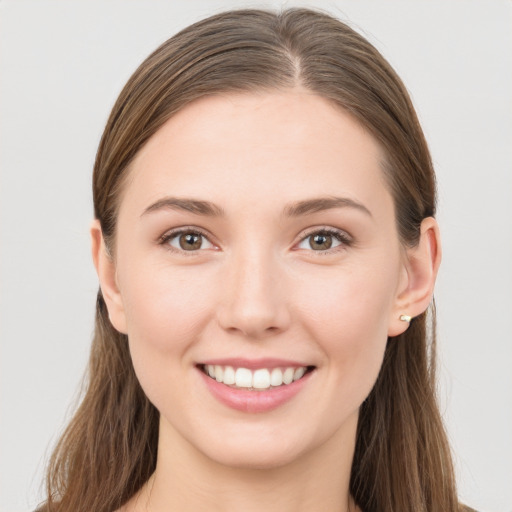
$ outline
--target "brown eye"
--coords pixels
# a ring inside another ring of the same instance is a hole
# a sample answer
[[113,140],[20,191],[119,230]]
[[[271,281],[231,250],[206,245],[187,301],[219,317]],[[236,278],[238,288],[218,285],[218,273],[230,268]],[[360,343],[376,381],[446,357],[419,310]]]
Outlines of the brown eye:
[[184,250],[196,250],[201,248],[202,244],[202,235],[195,233],[186,233],[179,236],[179,243],[180,247]]
[[331,230],[320,230],[312,233],[304,237],[298,245],[299,250],[300,249],[312,250],[316,252],[331,252],[340,246],[345,246],[347,247],[351,245],[351,238],[344,232],[340,230]]
[[309,237],[309,244],[312,250],[327,250],[332,247],[333,239],[332,241],[333,236],[329,234],[323,233],[319,233]]
[[187,230],[187,231],[175,232],[165,236],[162,242],[167,244],[176,250],[190,252],[213,248],[214,246],[208,239],[206,236],[199,232]]

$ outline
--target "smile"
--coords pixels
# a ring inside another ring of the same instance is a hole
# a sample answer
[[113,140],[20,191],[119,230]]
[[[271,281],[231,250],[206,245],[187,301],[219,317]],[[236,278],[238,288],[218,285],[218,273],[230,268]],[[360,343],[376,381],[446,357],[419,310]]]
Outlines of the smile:
[[293,363],[289,361],[270,359],[255,360],[233,359],[222,361],[206,361],[196,366],[203,381],[212,396],[225,406],[246,413],[266,413],[285,405],[301,392],[316,373],[316,366],[310,366]]
[[273,368],[260,368],[252,370],[247,368],[241,367],[236,368],[232,366],[206,364],[201,366],[202,371],[211,378],[218,382],[234,388],[249,390],[266,390],[288,385],[302,378],[312,367],[305,366],[295,367]]

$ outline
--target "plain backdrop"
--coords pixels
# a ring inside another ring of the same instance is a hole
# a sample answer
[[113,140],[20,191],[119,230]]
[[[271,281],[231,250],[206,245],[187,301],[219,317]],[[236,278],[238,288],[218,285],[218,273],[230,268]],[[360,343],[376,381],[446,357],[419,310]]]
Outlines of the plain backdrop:
[[444,243],[444,259],[436,293],[439,318],[440,368],[440,398],[455,457],[461,497],[482,512],[512,511],[512,29],[512,2],[503,0],[371,1],[279,2],[107,0],[85,1],[0,1],[0,162],[1,276],[0,289],[0,512],[26,512],[37,504],[45,458],[70,414],[87,358],[92,330],[97,281],[89,255],[88,225],[92,217],[91,172],[96,149],[108,112],[125,81],[147,54],[179,29],[210,14],[232,7],[282,7],[298,5],[322,8],[349,22],[371,40],[397,69],[411,93],[430,144],[438,175],[440,195],[439,217]]

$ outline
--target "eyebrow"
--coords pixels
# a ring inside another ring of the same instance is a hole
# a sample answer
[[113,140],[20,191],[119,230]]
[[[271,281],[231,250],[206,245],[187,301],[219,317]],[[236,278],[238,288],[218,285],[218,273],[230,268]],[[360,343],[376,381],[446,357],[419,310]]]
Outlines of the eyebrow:
[[169,197],[165,197],[152,204],[144,210],[141,216],[158,210],[167,209],[181,210],[193,213],[199,215],[217,217],[226,215],[225,214],[224,210],[220,207],[208,201],[185,198]]
[[[328,196],[299,201],[290,204],[284,207],[283,215],[289,217],[296,217],[336,208],[352,208],[360,211],[371,217],[373,217],[369,209],[361,203],[349,198],[338,197],[334,196]],[[152,204],[144,210],[141,216],[153,212],[164,209],[181,210],[204,216],[217,217],[225,216],[225,212],[220,206],[208,201],[187,198],[169,197],[165,197]]]
[[361,203],[352,199],[333,196],[329,196],[300,201],[286,206],[284,210],[284,215],[294,217],[315,213],[321,211],[337,208],[352,208],[360,211],[371,217],[373,217],[369,209]]

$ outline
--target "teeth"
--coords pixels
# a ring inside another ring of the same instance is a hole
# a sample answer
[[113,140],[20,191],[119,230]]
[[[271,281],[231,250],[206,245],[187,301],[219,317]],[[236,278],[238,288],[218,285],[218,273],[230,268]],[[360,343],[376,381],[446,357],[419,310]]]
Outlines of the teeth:
[[283,377],[282,370],[278,368],[276,368],[272,370],[270,377],[270,384],[275,387],[280,386],[283,384]]
[[300,379],[305,373],[306,369],[303,367],[298,367],[294,372],[293,379],[294,381]]
[[252,387],[252,373],[249,369],[243,368],[238,368],[235,373],[235,385],[238,387],[248,388]]
[[231,385],[235,384],[236,381],[235,376],[235,372],[232,366],[226,366],[224,370],[223,380],[224,384]]
[[254,372],[252,382],[252,386],[256,389],[266,389],[270,387],[270,372],[266,369],[259,369]]
[[246,368],[238,368],[235,370],[232,366],[210,365],[205,365],[204,370],[210,377],[224,384],[241,388],[266,389],[283,385],[287,385],[303,377],[307,369],[306,367],[295,367],[277,368],[269,369],[263,368],[252,371]]
[[283,383],[288,385],[289,384],[294,381],[293,380],[294,372],[294,368],[286,368],[283,374]]

